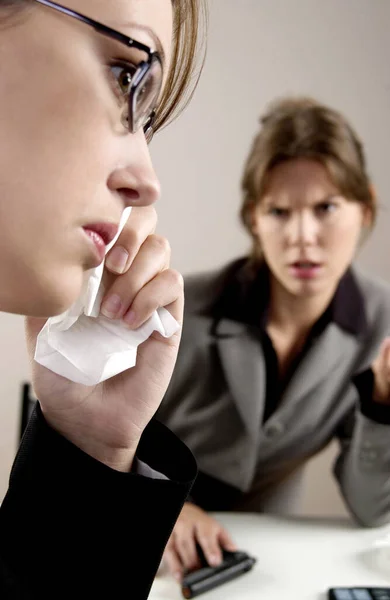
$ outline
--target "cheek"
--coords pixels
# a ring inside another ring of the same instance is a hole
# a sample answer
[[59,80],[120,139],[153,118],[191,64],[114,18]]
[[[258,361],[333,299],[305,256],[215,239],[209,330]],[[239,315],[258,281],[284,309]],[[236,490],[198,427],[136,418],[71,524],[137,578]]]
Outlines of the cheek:
[[59,162],[63,166],[57,171],[60,175],[66,169],[70,174],[79,162],[87,163],[92,154],[100,156],[105,139],[97,134],[105,123],[107,131],[113,124],[113,119],[117,116],[115,102],[112,97],[101,66],[97,60],[93,48],[86,45],[83,36],[74,36],[71,47],[64,51],[63,45],[58,43],[52,35],[42,34],[42,41],[34,44],[34,52],[25,52],[9,75],[9,85],[6,91],[13,90],[8,100],[5,93],[0,95],[1,105],[7,104],[7,113],[13,128],[16,142],[26,147],[30,146],[29,160],[37,161],[35,167],[41,164],[41,171],[46,168],[46,173],[50,173],[52,164]]
[[323,244],[325,252],[326,259],[335,275],[340,276],[351,264],[355,257],[361,234],[361,224],[357,220],[355,223],[351,223],[340,222],[338,226],[333,228],[327,237]]
[[362,219],[360,214],[351,214],[346,216],[346,218],[341,218],[338,220],[329,228],[324,237],[324,244],[330,249],[334,249],[347,254],[352,257],[356,249],[360,239],[362,231]]
[[277,255],[281,255],[280,254],[284,245],[284,237],[283,228],[279,222],[266,218],[264,219],[259,219],[256,225],[256,237],[263,251],[266,256]]
[[[1,136],[11,142],[0,147],[0,177],[7,182],[5,193],[10,203],[14,202],[36,217],[50,221],[54,216],[73,212],[76,206],[81,216],[93,199],[98,188],[103,187],[109,175],[112,151],[110,128],[107,124],[107,116],[102,115],[103,102],[86,90],[68,82],[68,87],[47,85],[45,98],[37,96],[27,103],[23,97],[16,97],[10,111],[11,115],[7,123],[1,124]],[[15,127],[15,123],[19,123],[19,127]]]
[[[79,231],[79,223],[96,222],[104,215],[110,216],[118,207],[107,187],[107,180],[119,151],[117,136],[113,135],[114,128],[120,124],[117,114],[117,106],[101,73],[97,76],[84,52],[76,62],[72,54],[80,49],[69,49],[68,57],[54,56],[55,43],[50,50],[41,44],[36,44],[36,53],[26,53],[24,62],[10,71],[9,85],[0,90],[0,103],[7,118],[0,121],[0,136],[9,142],[0,145],[0,178],[2,182],[2,201],[0,205],[0,220],[3,226],[3,234],[0,240],[0,253],[4,259],[0,269],[0,289],[9,288],[9,310],[37,315],[40,305],[45,315],[61,312],[73,302],[79,293],[82,280],[86,250]],[[14,299],[26,300],[26,305],[13,307]]]

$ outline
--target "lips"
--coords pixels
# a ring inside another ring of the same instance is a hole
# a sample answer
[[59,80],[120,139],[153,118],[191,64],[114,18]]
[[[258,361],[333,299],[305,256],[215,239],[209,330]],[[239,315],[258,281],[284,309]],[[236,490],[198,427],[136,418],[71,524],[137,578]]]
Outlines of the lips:
[[89,224],[83,227],[85,233],[92,243],[99,262],[97,264],[101,263],[105,256],[107,244],[110,244],[117,234],[118,232],[118,225],[110,223],[98,223],[96,224]]
[[314,279],[320,275],[322,265],[319,263],[305,259],[304,261],[303,259],[290,264],[289,267],[290,272],[294,278],[301,279]]
[[297,268],[303,268],[301,269],[307,268],[307,269],[319,267],[320,265],[320,263],[315,262],[307,260],[299,260],[301,261],[297,261],[291,264],[292,267]]
[[103,241],[105,245],[108,245],[115,237],[118,231],[118,225],[111,223],[99,223],[97,224],[90,224],[83,227],[86,232],[92,232],[98,235]]

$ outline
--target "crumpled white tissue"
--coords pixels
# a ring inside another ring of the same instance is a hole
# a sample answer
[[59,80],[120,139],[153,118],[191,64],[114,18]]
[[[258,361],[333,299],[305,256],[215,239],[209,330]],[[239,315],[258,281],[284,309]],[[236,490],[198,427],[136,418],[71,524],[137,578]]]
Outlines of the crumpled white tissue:
[[[69,310],[58,316],[49,319],[39,334],[34,358],[40,364],[74,382],[89,386],[95,385],[136,365],[137,347],[155,331],[166,337],[171,337],[179,328],[179,324],[165,308],[159,308],[149,320],[136,330],[129,330],[121,320],[111,320],[100,314],[100,307],[104,294],[104,287],[101,281],[104,268],[104,262],[98,267],[87,272],[84,284],[79,298]],[[107,253],[115,243],[131,212],[131,208],[126,208],[122,216],[117,236],[107,247]]]

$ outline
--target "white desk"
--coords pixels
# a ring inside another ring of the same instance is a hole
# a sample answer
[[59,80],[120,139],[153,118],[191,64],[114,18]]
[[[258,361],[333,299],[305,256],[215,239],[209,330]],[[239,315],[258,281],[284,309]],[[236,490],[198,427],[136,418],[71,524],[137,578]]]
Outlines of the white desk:
[[[322,600],[327,597],[326,592],[329,587],[340,586],[376,586],[390,587],[390,561],[387,571],[374,560],[375,552],[375,542],[390,532],[390,528],[376,529],[361,529],[346,521],[302,519],[286,519],[261,515],[221,513],[214,515],[231,533],[239,548],[255,556],[258,560],[252,571],[218,588],[200,596],[202,600]],[[167,575],[156,577],[149,600],[178,600],[182,598],[178,584]]]

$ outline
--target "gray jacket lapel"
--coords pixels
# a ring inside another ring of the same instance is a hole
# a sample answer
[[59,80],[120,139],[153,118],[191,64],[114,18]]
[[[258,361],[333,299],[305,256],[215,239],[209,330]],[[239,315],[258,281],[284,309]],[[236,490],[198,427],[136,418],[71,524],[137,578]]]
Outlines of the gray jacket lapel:
[[356,359],[356,355],[355,351],[359,348],[359,340],[353,335],[342,330],[335,324],[331,322],[326,328],[322,334],[314,341],[312,346],[305,355],[285,390],[283,397],[282,405],[286,405],[290,406],[307,396],[320,382],[329,377],[336,368],[341,365],[345,368],[345,356],[351,356],[351,363]]
[[217,344],[224,373],[231,393],[246,428],[255,440],[259,435],[264,407],[266,378],[264,358],[260,342],[251,334],[247,325],[223,318],[216,327]]
[[[266,389],[266,377],[265,362],[261,344],[246,325],[223,318],[218,324],[216,330],[217,343],[224,374],[238,411],[247,430],[253,439],[257,439],[261,430],[261,426],[264,408]],[[341,364],[345,368],[345,356],[351,356],[351,367],[356,357],[355,351],[359,348],[359,342],[356,337],[342,330],[332,322],[313,344],[301,362],[285,390],[280,408],[286,407],[290,408],[308,395]]]

